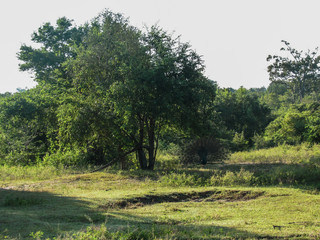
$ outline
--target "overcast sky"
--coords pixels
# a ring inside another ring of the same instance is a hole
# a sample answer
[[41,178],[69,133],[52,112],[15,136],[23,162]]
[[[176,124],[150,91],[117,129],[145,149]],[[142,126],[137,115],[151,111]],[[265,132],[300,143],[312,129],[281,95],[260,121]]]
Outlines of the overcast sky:
[[270,54],[279,54],[279,49],[283,46],[280,40],[286,40],[295,48],[301,50],[313,49],[320,45],[320,0],[186,0],[77,0],[2,0],[0,4],[0,28],[1,32],[0,45],[0,64],[1,68],[0,83],[0,93],[26,87],[30,88],[35,85],[30,74],[18,72],[18,61],[16,55],[22,43],[30,44],[31,34],[39,28],[45,22],[55,23],[58,18],[64,16],[75,21],[78,26],[89,21],[107,8],[114,12],[123,14],[130,19],[130,23],[140,29],[145,25],[150,26],[157,23],[164,29],[170,32],[174,31],[177,35],[181,35],[183,42],[189,42],[198,53],[203,56],[206,67],[206,75],[211,79],[217,82],[220,87],[229,87],[238,88],[242,85],[246,88],[268,86],[269,82],[268,78],[266,57]]

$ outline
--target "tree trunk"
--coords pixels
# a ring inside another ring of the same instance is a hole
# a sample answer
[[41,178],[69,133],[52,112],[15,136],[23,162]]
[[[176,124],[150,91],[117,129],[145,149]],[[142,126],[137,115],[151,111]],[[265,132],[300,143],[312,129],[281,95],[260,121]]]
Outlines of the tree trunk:
[[155,160],[155,121],[152,117],[150,120],[148,132],[148,140],[149,144],[148,153],[148,169],[150,170],[154,170]]
[[206,148],[204,147],[200,147],[198,151],[198,154],[200,158],[201,164],[205,165],[206,163],[207,165],[207,158],[208,152]]
[[140,149],[138,149],[138,155],[140,166],[141,169],[144,170],[148,169],[147,166],[147,159],[144,152],[142,148]]
[[136,151],[137,149],[135,148],[123,154],[122,156],[118,157],[117,157],[113,159],[108,163],[107,164],[102,166],[99,168],[92,171],[91,173],[99,171],[104,169],[110,166],[111,166],[119,161],[120,158],[121,160],[121,157],[124,157]]
[[139,128],[140,126],[139,133],[139,141],[137,149],[139,162],[140,164],[140,168],[143,170],[147,169],[148,166],[147,161],[144,150],[143,150],[144,132],[144,123],[143,119],[139,118]]
[[119,158],[120,164],[120,168],[123,170],[127,170],[128,168],[127,157],[125,156],[121,146],[120,147],[119,145],[118,150],[120,156]]

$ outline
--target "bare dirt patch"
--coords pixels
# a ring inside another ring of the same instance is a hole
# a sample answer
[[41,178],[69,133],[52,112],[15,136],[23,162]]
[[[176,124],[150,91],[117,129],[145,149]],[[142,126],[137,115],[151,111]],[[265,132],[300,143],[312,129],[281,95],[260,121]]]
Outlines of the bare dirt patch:
[[265,192],[249,191],[227,190],[223,191],[217,190],[212,191],[196,192],[178,193],[174,193],[154,195],[147,195],[140,197],[133,198],[127,199],[123,199],[111,202],[105,205],[99,207],[103,209],[118,208],[132,208],[143,207],[144,205],[148,205],[160,203],[171,202],[185,202],[189,201],[196,202],[203,202],[226,201],[245,201],[255,199],[263,195]]

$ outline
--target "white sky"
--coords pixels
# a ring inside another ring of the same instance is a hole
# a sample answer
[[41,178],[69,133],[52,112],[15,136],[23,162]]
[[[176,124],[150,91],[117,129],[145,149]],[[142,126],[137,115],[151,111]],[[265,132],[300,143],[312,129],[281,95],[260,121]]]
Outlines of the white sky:
[[156,23],[164,29],[170,32],[175,31],[177,35],[181,35],[184,42],[189,42],[198,53],[203,56],[206,67],[206,75],[211,79],[217,82],[220,87],[231,87],[236,88],[243,86],[247,88],[268,86],[269,82],[268,78],[266,57],[270,54],[279,54],[279,50],[282,46],[281,40],[289,41],[293,47],[302,50],[313,49],[320,45],[320,0],[314,0],[161,0],[54,0],[2,0],[0,4],[0,29],[1,33],[0,42],[0,93],[26,87],[30,88],[35,85],[29,74],[19,72],[16,54],[22,43],[30,44],[31,34],[39,28],[45,22],[55,23],[58,18],[64,16],[75,21],[79,25],[91,20],[106,8],[130,18],[131,24],[142,29],[144,24],[150,26]]

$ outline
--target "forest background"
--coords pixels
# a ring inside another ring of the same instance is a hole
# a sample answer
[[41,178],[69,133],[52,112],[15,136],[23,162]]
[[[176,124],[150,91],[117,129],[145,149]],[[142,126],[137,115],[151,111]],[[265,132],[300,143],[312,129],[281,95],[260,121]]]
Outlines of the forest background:
[[303,51],[296,50],[289,42],[283,41],[282,55],[267,56],[270,85],[266,88],[238,89],[222,88],[204,75],[205,63],[189,44],[182,42],[181,38],[167,32],[156,25],[143,30],[133,27],[124,16],[106,10],[90,22],[80,26],[73,25],[72,21],[64,17],[57,20],[55,26],[45,22],[32,36],[32,41],[38,44],[38,48],[22,44],[18,55],[21,71],[32,71],[37,86],[28,90],[22,89],[17,93],[1,93],[0,108],[0,163],[7,165],[23,165],[46,164],[57,166],[93,166],[110,165],[120,161],[122,168],[154,169],[158,151],[166,151],[178,156],[179,161],[191,163],[223,160],[230,152],[272,147],[281,144],[297,145],[306,142],[312,144],[320,142],[319,81],[319,60],[318,49]]

